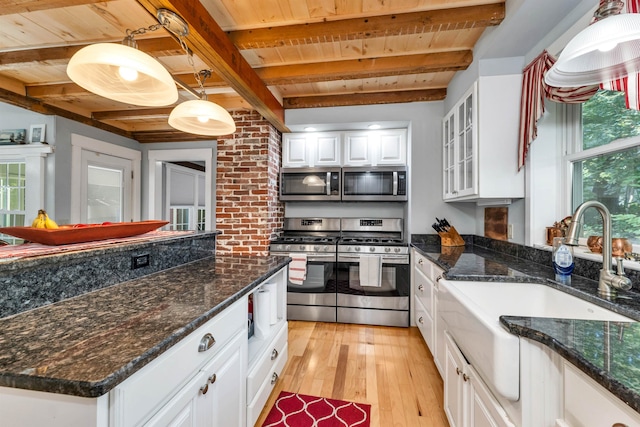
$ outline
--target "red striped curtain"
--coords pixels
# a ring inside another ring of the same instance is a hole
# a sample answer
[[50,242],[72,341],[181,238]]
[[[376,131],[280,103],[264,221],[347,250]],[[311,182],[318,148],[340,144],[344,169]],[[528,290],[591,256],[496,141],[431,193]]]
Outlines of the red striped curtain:
[[528,65],[524,68],[520,112],[520,121],[518,167],[518,171],[524,166],[530,145],[537,136],[537,122],[542,116],[545,110],[544,103],[546,97],[556,102],[569,103],[583,103],[589,100],[598,90],[598,85],[573,88],[560,88],[547,86],[544,80],[544,74],[552,67],[556,60],[545,50]]
[[[639,94],[640,80],[640,76],[638,72],[633,72],[622,78],[601,83],[600,86],[602,89],[625,92],[625,98],[626,108],[631,109],[640,110],[640,98]],[[640,13],[640,0],[626,0],[623,8],[620,13]],[[600,0],[600,5],[607,2],[607,0]]]

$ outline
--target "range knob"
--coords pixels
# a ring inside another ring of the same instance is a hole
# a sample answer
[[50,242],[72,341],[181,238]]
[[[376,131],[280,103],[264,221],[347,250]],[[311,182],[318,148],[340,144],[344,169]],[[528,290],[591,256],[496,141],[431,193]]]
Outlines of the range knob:
[[385,249],[385,252],[390,252],[390,248],[389,247],[385,247],[384,251]]
[[359,252],[361,248],[358,246],[359,247],[355,247],[355,251],[358,252]]
[[300,245],[299,248],[300,251],[304,251],[305,249],[305,245]]
[[369,247],[369,251],[372,252],[376,251],[375,250],[375,247]]
[[320,250],[320,246],[319,245],[315,245],[317,246],[314,246],[314,251],[316,251],[316,252]]
[[325,246],[324,249],[325,252],[328,252],[329,250],[329,246]]
[[286,245],[285,247],[285,251],[290,251],[291,247],[290,245]]
[[398,247],[394,248],[394,251],[397,253],[401,252],[400,251],[400,249],[401,248]]

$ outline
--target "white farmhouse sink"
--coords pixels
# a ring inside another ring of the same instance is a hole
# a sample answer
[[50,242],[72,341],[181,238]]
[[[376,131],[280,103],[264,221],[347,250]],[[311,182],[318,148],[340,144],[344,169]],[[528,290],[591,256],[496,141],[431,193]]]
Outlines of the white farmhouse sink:
[[443,280],[439,281],[438,308],[446,324],[446,328],[469,361],[496,392],[510,400],[515,401],[519,400],[519,338],[505,330],[499,322],[499,317],[503,315],[629,322],[633,320],[561,291],[542,284],[496,282],[458,281]]

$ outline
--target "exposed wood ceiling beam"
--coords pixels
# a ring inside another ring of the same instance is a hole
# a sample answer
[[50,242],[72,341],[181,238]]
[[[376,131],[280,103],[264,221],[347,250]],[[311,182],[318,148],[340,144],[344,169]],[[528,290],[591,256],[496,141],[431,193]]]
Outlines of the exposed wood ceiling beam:
[[[389,75],[402,75],[449,71],[455,71],[466,69],[472,61],[472,50],[460,51],[378,58],[324,62],[320,63],[295,64],[284,66],[265,67],[254,70],[266,85],[295,84],[301,83],[368,78]],[[27,86],[26,91],[29,96],[44,99],[52,97],[73,96],[89,92],[74,83],[60,83],[47,85]],[[213,75],[205,81],[204,87],[219,87],[226,84],[218,77]],[[175,76],[191,85],[198,86],[192,73]]]
[[378,77],[392,75],[400,75],[462,70],[467,68],[472,63],[473,55],[471,50],[416,55],[412,55],[353,60],[331,61],[316,63],[294,64],[283,66],[265,67],[257,70],[258,75],[269,85],[295,84],[305,82],[314,82]]
[[18,13],[23,13],[41,10],[45,10],[66,7],[104,2],[106,0],[49,0],[45,1],[39,0],[0,0],[0,15],[6,15]]
[[[0,56],[0,65],[4,65],[44,61],[68,61],[78,50],[90,44],[66,45],[65,46],[51,47],[3,52]],[[144,52],[154,55],[163,52],[167,55],[177,55],[184,54],[177,41],[171,37],[164,36],[154,38],[136,39],[138,49]],[[118,40],[106,41],[105,42],[121,43],[122,39]]]
[[505,17],[505,3],[493,4],[427,11],[331,21],[324,22],[232,31],[228,33],[230,40],[240,49],[272,48],[282,46],[362,39],[386,36],[431,32],[438,30],[456,30],[491,26],[499,24]]
[[286,133],[288,129],[284,123],[284,109],[279,102],[229,39],[226,34],[213,19],[200,1],[186,0],[136,0],[146,9],[155,16],[157,9],[164,8],[173,11],[182,17],[189,25],[189,34],[186,40],[187,46],[217,74],[229,84],[232,88],[252,105],[256,110],[279,130]]
[[309,96],[285,98],[284,101],[285,108],[292,109],[321,107],[342,106],[397,103],[433,101],[443,100],[446,96],[446,88],[436,89],[386,92],[364,93],[358,93],[339,95]]
[[147,131],[133,132],[133,138],[141,143],[173,142],[202,141],[206,140],[210,141],[213,137],[185,133],[173,130],[175,131]]

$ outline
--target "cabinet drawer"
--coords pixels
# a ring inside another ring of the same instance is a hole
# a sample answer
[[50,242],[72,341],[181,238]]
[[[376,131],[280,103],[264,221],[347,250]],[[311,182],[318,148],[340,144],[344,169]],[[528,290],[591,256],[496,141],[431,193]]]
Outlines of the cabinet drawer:
[[420,299],[416,296],[414,301],[415,307],[415,322],[423,337],[432,354],[434,353],[434,326],[433,319],[426,311]]
[[571,427],[604,426],[612,426],[618,423],[629,426],[640,426],[640,414],[634,411],[608,391],[571,365],[564,363],[564,422]]
[[276,362],[271,371],[269,371],[268,375],[260,385],[259,383],[259,388],[254,397],[253,400],[248,400],[247,413],[247,426],[253,426],[259,417],[270,395],[277,383],[279,377],[282,373],[288,357],[288,345],[285,341],[285,345],[275,362]]
[[414,263],[414,267],[418,270],[422,272],[426,277],[431,277],[432,273],[432,262],[425,257],[414,251],[415,256]]
[[247,402],[251,402],[264,380],[274,372],[274,366],[279,363],[282,358],[286,359],[286,355],[283,351],[287,344],[287,335],[288,329],[285,323],[266,351],[260,357],[256,363],[255,367],[248,373],[247,380]]
[[415,287],[414,292],[416,297],[421,301],[424,308],[429,316],[433,318],[434,314],[433,312],[434,302],[434,287],[432,282],[424,274],[419,271],[415,271]]
[[[246,328],[247,319],[246,300],[244,297],[210,320],[142,369],[111,391],[114,404],[112,410],[118,426],[130,426],[138,424],[164,404],[182,385],[191,379],[198,370],[222,349],[235,336]],[[206,334],[213,336],[215,343],[206,351],[198,351],[201,342]]]

